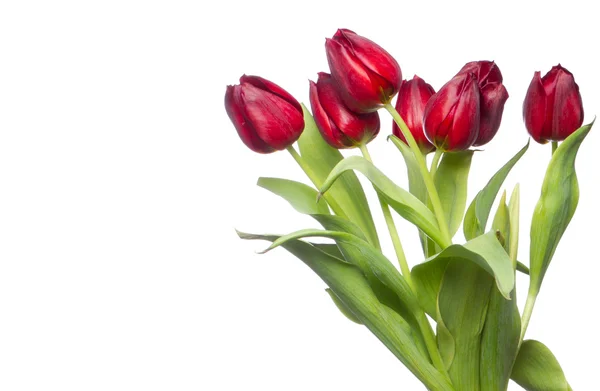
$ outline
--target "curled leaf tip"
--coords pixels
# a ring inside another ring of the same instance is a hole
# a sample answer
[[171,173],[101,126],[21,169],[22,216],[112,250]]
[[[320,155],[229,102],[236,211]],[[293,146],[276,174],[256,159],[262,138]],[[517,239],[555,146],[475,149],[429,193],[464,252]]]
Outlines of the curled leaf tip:
[[270,246],[269,247],[265,249],[260,251],[256,251],[257,254],[261,255],[265,254],[273,249],[275,247]]
[[316,203],[320,203],[319,202],[321,199],[323,195],[322,191],[321,193],[320,191],[317,195],[316,199]]
[[251,235],[238,230],[238,229],[233,228],[240,239],[246,239],[250,237]]

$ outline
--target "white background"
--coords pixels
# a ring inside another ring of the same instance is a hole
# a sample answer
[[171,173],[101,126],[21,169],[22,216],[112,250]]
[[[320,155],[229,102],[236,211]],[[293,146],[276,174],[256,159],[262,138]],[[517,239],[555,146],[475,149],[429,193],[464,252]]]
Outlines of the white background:
[[[475,156],[469,186],[471,198],[503,163],[528,141],[521,117],[521,103],[535,69],[544,73],[559,62],[573,72],[580,86],[588,123],[600,112],[597,12],[583,2],[415,2],[330,2],[69,1],[2,1],[0,8],[0,390],[332,390],[422,389],[412,375],[364,328],[348,322],[332,305],[320,280],[299,261],[280,249],[263,256],[256,255],[267,243],[239,241],[233,230],[282,233],[316,225],[307,217],[299,216],[283,201],[254,186],[258,176],[278,176],[307,181],[286,152],[262,156],[250,152],[238,138],[222,107],[225,88],[245,73],[263,75],[284,87],[301,101],[308,102],[308,79],[325,70],[324,39],[340,27],[350,28],[378,42],[398,59],[406,79],[417,73],[437,89],[469,60],[494,59],[502,70],[510,96],[499,135]],[[581,191],[580,207],[559,247],[539,298],[527,336],[545,342],[558,357],[574,390],[595,390],[600,341],[597,337],[598,276],[600,268],[595,249],[598,239],[598,129],[594,129],[582,147],[577,161]],[[523,210],[520,258],[527,263],[529,222],[551,149],[534,143],[505,184],[509,190],[520,181]],[[392,178],[405,185],[404,167],[398,152],[385,139],[391,128],[390,116],[382,112],[382,134],[369,146],[376,163]],[[411,265],[421,261],[415,229],[398,220]],[[373,208],[386,254],[393,254],[379,209]],[[519,293],[527,290],[526,279],[518,280]],[[372,189],[365,185],[369,198],[374,201]]]

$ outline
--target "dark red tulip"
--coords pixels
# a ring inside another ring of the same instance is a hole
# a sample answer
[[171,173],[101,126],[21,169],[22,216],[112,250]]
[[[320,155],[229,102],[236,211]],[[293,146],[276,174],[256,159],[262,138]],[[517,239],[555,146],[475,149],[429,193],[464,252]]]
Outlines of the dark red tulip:
[[562,141],[582,125],[584,116],[584,112],[579,88],[570,72],[559,64],[555,66],[542,78],[539,71],[535,73],[526,95],[523,106],[523,115],[526,127],[533,140],[543,144],[549,141]]
[[493,61],[476,61],[467,63],[457,74],[468,73],[473,73],[477,79],[480,93],[480,123],[478,137],[472,146],[481,146],[488,143],[496,134],[500,126],[502,116],[505,103],[509,96],[507,91],[502,83],[503,78],[499,68]]
[[243,75],[240,79],[240,84],[227,87],[225,98],[225,108],[241,139],[251,150],[261,153],[268,153],[284,149],[293,144],[300,136],[304,128],[304,123],[302,107],[290,94],[277,85],[261,77]]
[[[424,133],[423,126],[423,115],[425,107],[431,96],[435,94],[435,90],[427,83],[422,79],[415,75],[412,80],[408,80],[403,82],[399,91],[396,103],[396,109],[404,120],[422,153],[426,154],[436,149],[427,138]],[[393,134],[406,143],[406,139],[395,122],[393,122]]]
[[456,76],[448,82],[435,94],[428,101],[424,111],[424,130],[427,137],[437,148],[446,151],[458,151],[465,150],[472,146],[477,138],[480,119],[480,101],[479,90],[476,76],[472,73],[464,73]]
[[366,113],[375,111],[391,100],[398,91],[402,80],[402,76],[400,66],[390,54],[374,42],[347,29],[339,29],[332,39],[326,39],[326,49],[327,57],[332,76],[336,82],[342,98],[346,105],[352,110],[359,113]]
[[378,133],[380,129],[380,120],[377,112],[362,114],[358,114],[350,110],[343,102],[337,89],[333,78],[328,73],[319,73],[317,83],[310,81],[310,101],[314,118],[320,132],[326,142],[335,148],[348,148],[367,143],[373,139]]

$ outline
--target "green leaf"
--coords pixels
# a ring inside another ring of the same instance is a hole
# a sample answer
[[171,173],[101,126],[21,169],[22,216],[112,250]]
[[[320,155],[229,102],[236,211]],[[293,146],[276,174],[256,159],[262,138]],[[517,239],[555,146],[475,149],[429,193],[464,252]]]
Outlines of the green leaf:
[[593,123],[582,127],[569,136],[556,150],[548,166],[545,178],[542,187],[541,196],[535,208],[533,215],[530,234],[530,292],[539,292],[543,279],[560,240],[575,212],[578,203],[579,193],[578,181],[575,170],[575,161],[577,153],[581,144],[591,129]]
[[510,299],[510,293],[514,287],[515,280],[511,261],[496,236],[495,232],[491,231],[489,233],[479,236],[463,245],[451,245],[438,254],[428,259],[424,262],[414,267],[411,274],[417,290],[417,296],[421,305],[431,317],[436,318],[436,305],[442,279],[447,266],[451,260],[458,259],[476,264],[495,279],[498,289],[505,298]]
[[291,204],[294,209],[303,214],[330,214],[329,209],[324,199],[317,203],[317,198],[318,192],[309,186],[302,183],[286,179],[261,177],[258,181],[257,185],[283,198]]
[[333,215],[317,215],[319,214],[311,216],[321,224],[323,228],[329,231],[334,231],[345,232],[355,236],[362,240],[367,241],[367,239],[362,232],[358,226],[352,222],[340,217]]
[[[458,390],[480,391],[480,350],[481,340],[490,294],[493,289],[494,279],[489,274],[476,264],[456,258],[448,261],[440,287],[438,298],[438,333],[446,336],[438,341],[441,351],[454,352],[452,356],[445,354],[447,368],[454,387]],[[443,344],[449,344],[448,348]]]
[[[333,231],[344,232],[354,236],[352,245],[338,239],[337,244],[343,259],[349,262],[360,266],[380,302],[395,310],[400,315],[417,331],[421,328],[415,314],[418,307],[411,291],[408,303],[402,297],[409,294],[406,291],[407,285],[402,277],[382,253],[368,243],[356,225],[340,217],[331,215],[313,215],[327,231]],[[414,341],[422,351],[427,352],[426,345],[423,337],[420,333]],[[381,265],[380,269],[367,266],[365,259]],[[396,281],[399,277],[401,287],[395,291]],[[390,277],[380,277],[381,272]]]
[[[480,380],[481,391],[488,391],[507,390],[512,367],[518,351],[521,327],[520,316],[516,301],[516,290],[511,291],[511,300],[506,300],[497,289],[492,289],[490,296],[486,319],[481,339]],[[510,234],[511,228],[511,222],[509,214],[509,208],[506,204],[506,193],[504,193],[493,221],[492,228],[504,237],[505,241],[504,249],[510,249],[512,238]]]
[[529,146],[529,141],[525,147],[524,147],[496,173],[487,184],[476,196],[468,208],[464,221],[463,228],[464,235],[467,240],[472,239],[484,233],[488,219],[490,211],[497,194],[505,179],[513,167],[524,154],[527,150]]
[[420,201],[414,196],[405,190],[395,184],[370,162],[363,157],[355,156],[351,156],[341,161],[331,172],[329,176],[320,189],[321,194],[327,192],[332,185],[345,173],[352,170],[356,170],[362,173],[371,182],[387,204],[391,206],[394,210],[404,218],[418,227],[430,237],[439,244],[444,245],[444,241],[437,224],[434,214]]
[[492,228],[500,237],[503,242],[503,247],[508,251],[510,244],[510,232],[511,223],[509,214],[509,210],[506,201],[506,192],[504,192],[502,196],[496,213],[494,219],[492,223]]
[[440,198],[448,226],[450,236],[453,237],[458,230],[463,219],[467,200],[467,185],[469,172],[473,155],[473,151],[452,152],[444,153],[443,157],[435,175],[434,182]]
[[419,199],[422,203],[427,204],[428,193],[424,182],[420,173],[419,168],[413,153],[407,145],[397,137],[391,134],[388,138],[396,146],[403,156],[407,168],[407,172],[409,187],[409,192]]
[[519,240],[520,200],[520,188],[518,183],[514,189],[508,206],[510,223],[510,241],[509,256],[513,262],[513,267],[520,271],[525,272],[529,275],[529,269],[519,262],[517,261]]
[[[406,164],[409,187],[409,192],[417,198],[424,204],[429,206],[428,193],[417,163],[413,153],[407,145],[397,137],[393,135],[389,135],[388,140],[391,140],[401,153]],[[421,230],[419,230],[419,236],[425,257],[431,256],[432,255],[439,251],[439,250],[433,241]]]
[[530,271],[528,267],[522,263],[518,261],[517,260],[516,266],[516,270],[524,274],[529,275],[530,273]]
[[410,287],[398,271],[381,252],[365,241],[349,233],[325,230],[304,229],[280,237],[273,241],[272,245],[262,252],[269,251],[291,240],[313,237],[329,238],[335,240],[345,260],[356,266],[363,272],[369,283],[382,303],[403,313],[413,313],[418,307],[416,299]]
[[514,289],[511,295],[511,300],[506,300],[496,289],[492,289],[488,306],[486,321],[481,339],[480,383],[482,391],[506,390],[508,385],[514,361],[518,353],[521,327],[520,316],[516,301],[516,295]]
[[345,303],[341,301],[333,291],[329,288],[327,288],[326,291],[340,312],[348,319],[353,322],[358,324],[362,324],[362,322],[352,312]]
[[511,379],[528,391],[566,391],[571,390],[563,371],[554,355],[545,345],[538,341],[532,340],[527,340],[522,343],[511,375]]
[[[291,239],[281,245],[309,266],[328,286],[348,309],[422,382],[431,390],[453,391],[453,388],[442,374],[437,371],[421,353],[414,343],[415,332],[405,320],[391,309],[379,302],[363,274],[356,266],[344,262],[321,251],[308,243]],[[278,240],[278,236],[255,235],[238,233],[242,239],[258,239],[272,241]]]
[[[356,175],[352,172],[347,172],[332,187],[329,192],[332,197],[344,212],[344,217],[358,225],[364,234],[375,247],[380,248],[378,236],[364,191]],[[303,159],[310,168],[320,183],[324,182],[332,170],[343,158],[342,154],[336,149],[328,145],[323,139],[317,128],[313,118],[303,104],[305,128],[298,142],[300,153]]]

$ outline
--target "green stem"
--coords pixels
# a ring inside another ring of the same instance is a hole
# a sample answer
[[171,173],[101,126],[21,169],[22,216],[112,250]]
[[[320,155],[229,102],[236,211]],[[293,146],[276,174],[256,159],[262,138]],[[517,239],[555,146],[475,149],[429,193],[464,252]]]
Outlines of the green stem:
[[432,362],[435,368],[439,371],[449,380],[449,376],[439,350],[435,334],[424,312],[422,310],[416,314],[416,319],[419,326],[422,334],[424,338],[425,343]]
[[445,242],[443,248],[448,247],[453,242],[449,234],[448,227],[438,193],[430,173],[426,165],[426,161],[415,140],[406,124],[394,107],[390,103],[386,103],[385,107],[392,116],[394,120],[400,129],[413,153],[429,195],[438,224],[440,230]]
[[552,155],[553,155],[558,147],[558,142],[556,141],[552,141]]
[[[322,183],[303,159],[294,148],[291,144],[287,149],[288,151],[307,176],[318,190],[321,188]],[[342,217],[347,218],[347,216],[343,210],[333,197],[326,193],[322,196],[330,206],[336,215]]]
[[[386,224],[388,228],[393,245],[400,267],[402,273],[413,291],[414,293],[415,289],[411,274],[407,262],[406,258],[399,236],[397,229],[388,205],[379,193],[377,193]],[[365,144],[361,144],[359,148],[365,159],[372,163],[372,159]]]
[[443,153],[443,151],[439,149],[436,149],[431,165],[430,170],[430,174],[432,178],[435,178],[435,174],[436,174],[440,159]]
[[519,345],[521,344],[524,338],[533,310],[537,296],[537,292],[529,291],[527,298],[522,317],[521,324],[522,325]]
[[[417,293],[403,249],[395,224],[388,205],[382,197],[378,194],[380,204],[387,225],[400,267],[402,274],[416,296]],[[422,309],[419,308],[414,310],[414,314],[425,341],[426,346],[432,362],[437,369],[448,378],[449,378],[437,344],[434,332]],[[368,150],[365,144],[361,144],[359,148],[365,159],[372,163],[372,159]]]

